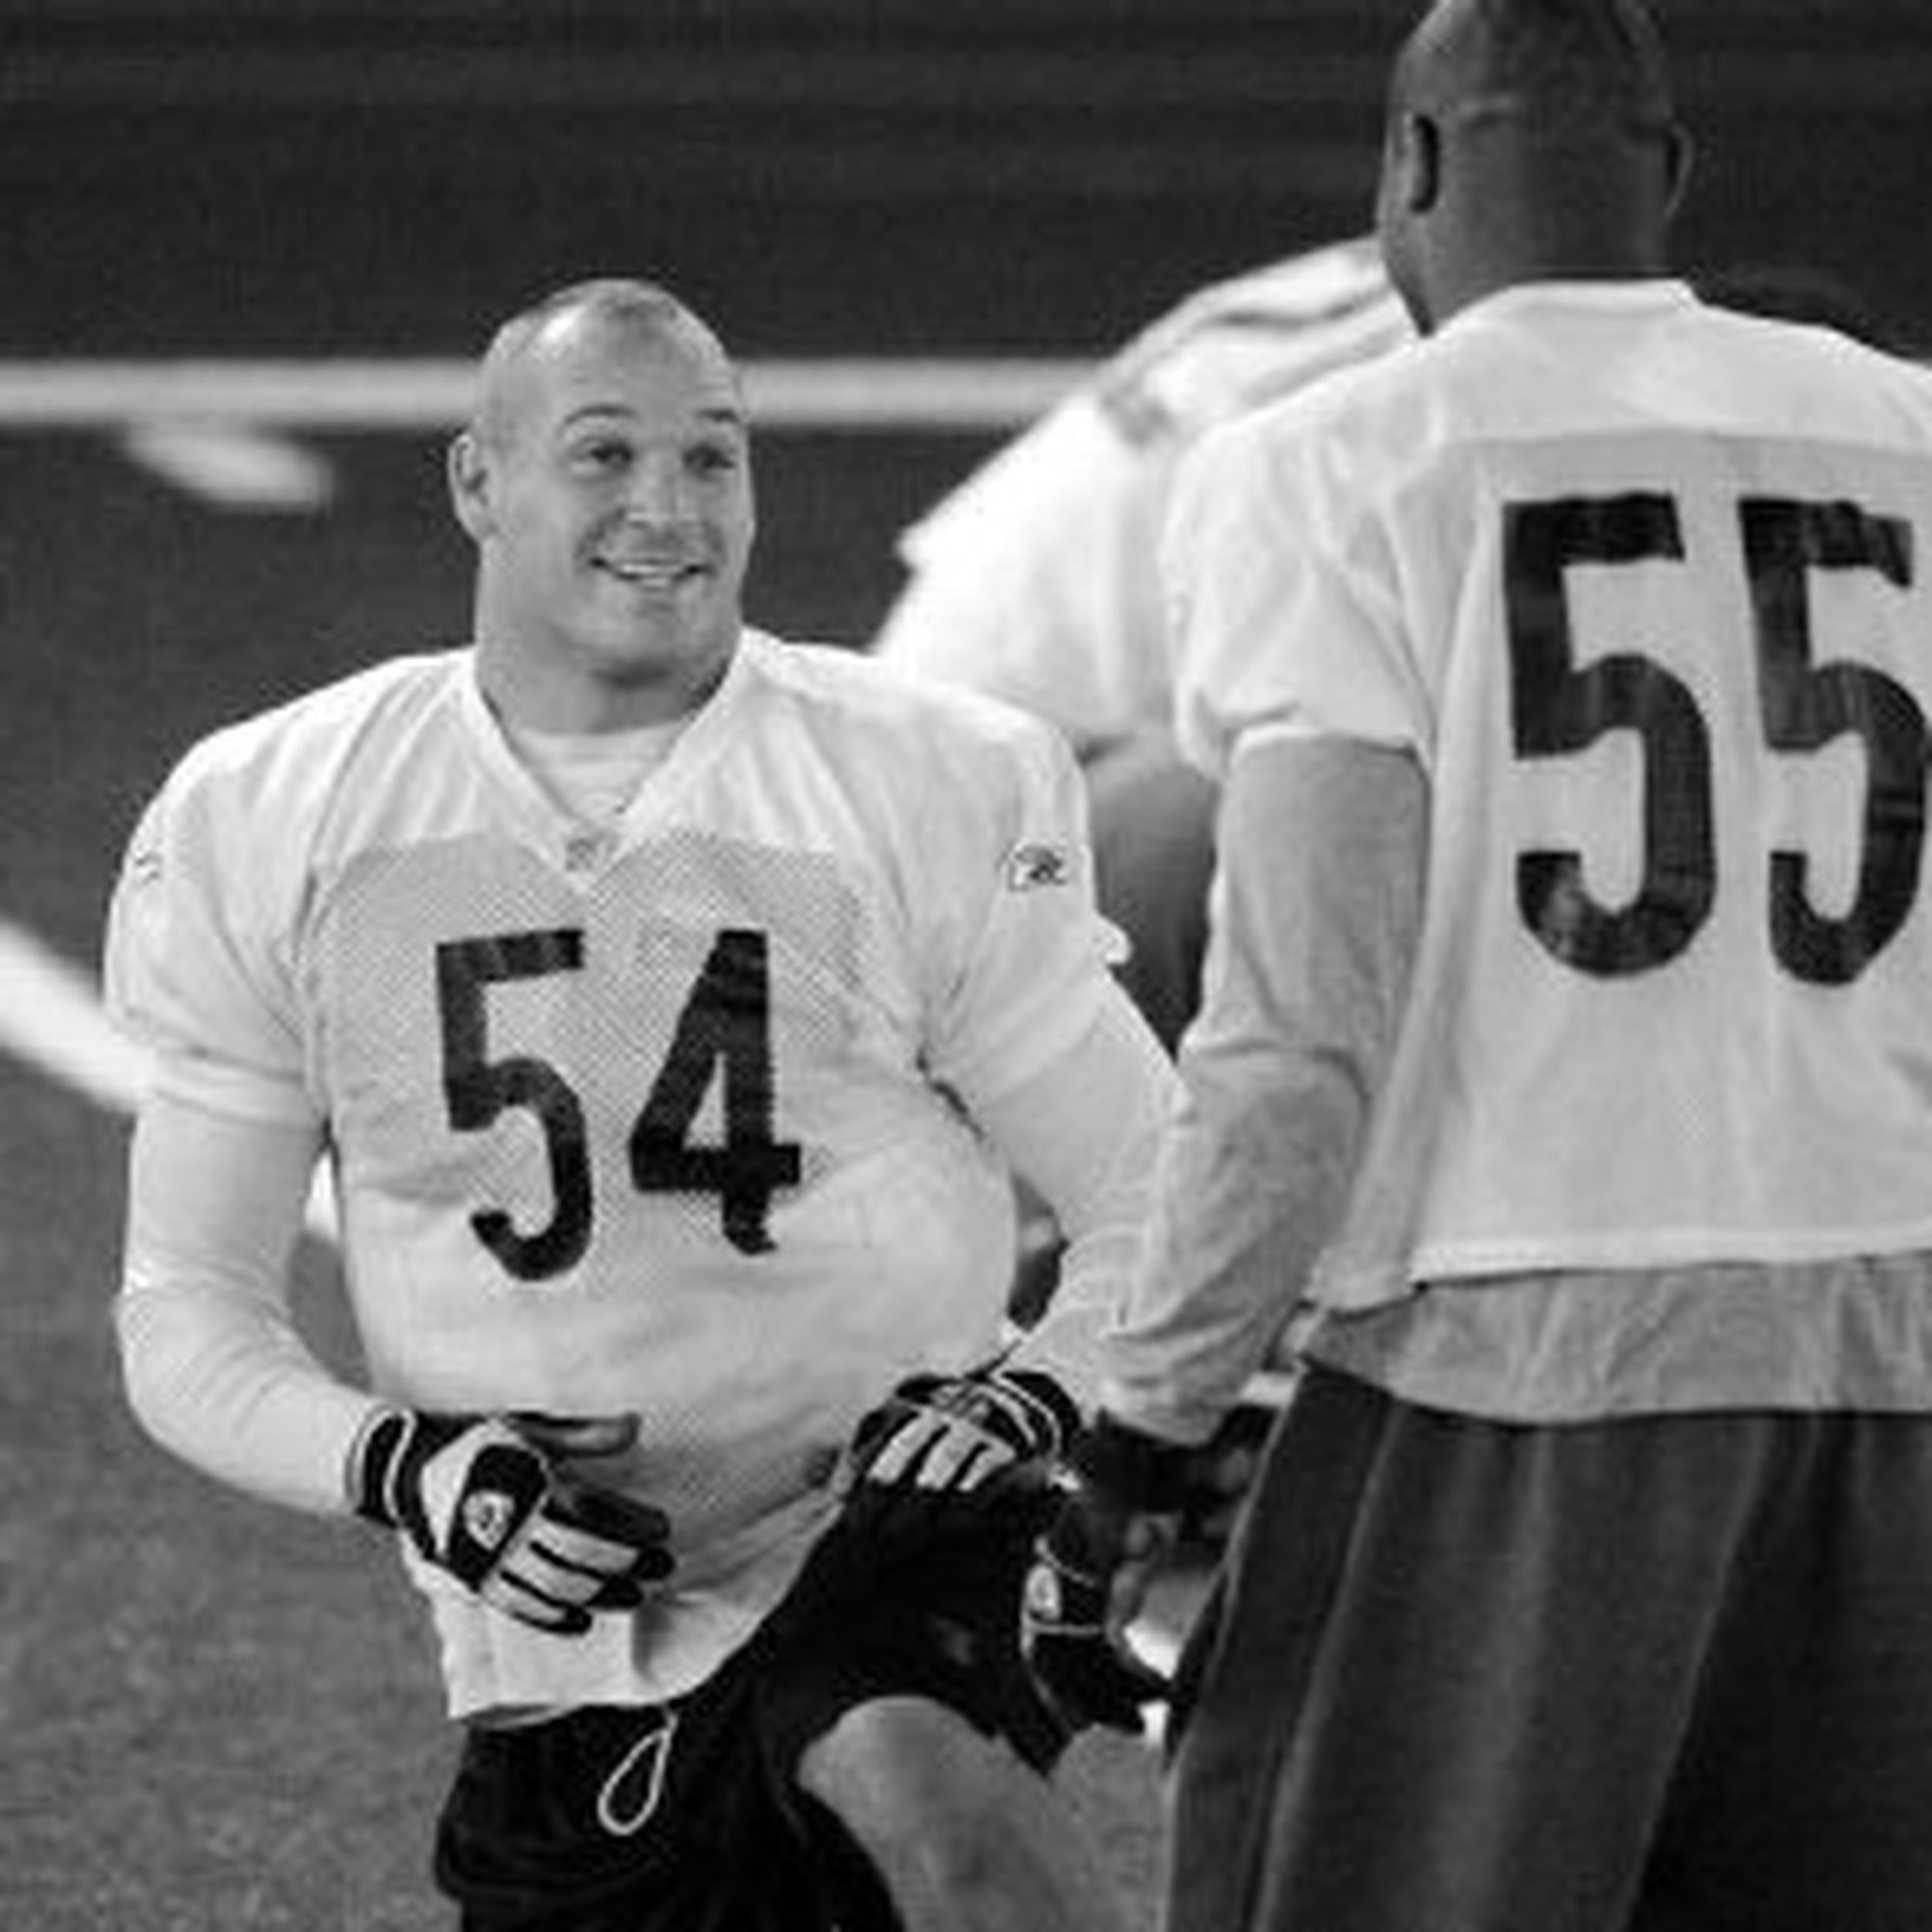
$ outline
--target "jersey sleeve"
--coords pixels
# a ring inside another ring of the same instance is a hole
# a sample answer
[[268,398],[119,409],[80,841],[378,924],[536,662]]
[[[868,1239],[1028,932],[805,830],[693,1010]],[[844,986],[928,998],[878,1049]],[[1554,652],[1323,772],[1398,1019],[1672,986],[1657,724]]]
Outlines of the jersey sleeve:
[[242,787],[219,783],[204,761],[192,753],[144,813],[130,842],[111,904],[103,967],[108,1012],[125,1033],[151,1051],[157,1089],[177,1099],[216,1111],[297,1124],[316,1117],[304,1084],[303,1041],[294,1016],[284,922],[264,869],[264,848],[274,835],[273,813],[250,807]]
[[1427,747],[1430,707],[1403,640],[1396,567],[1383,523],[1372,512],[1344,508],[1374,498],[1352,467],[1345,436],[1311,434],[1306,412],[1293,402],[1207,438],[1184,468],[1165,534],[1163,564],[1177,657],[1176,726],[1183,753],[1216,779],[1224,779],[1237,744],[1252,734],[1344,737],[1416,750]]
[[983,743],[987,756],[953,774],[927,867],[929,1069],[934,1077],[973,1107],[1018,1088],[1086,1035],[1114,986],[1109,968],[1124,953],[1124,940],[1095,907],[1083,786],[1070,751],[1056,732],[1002,709],[1003,728]]

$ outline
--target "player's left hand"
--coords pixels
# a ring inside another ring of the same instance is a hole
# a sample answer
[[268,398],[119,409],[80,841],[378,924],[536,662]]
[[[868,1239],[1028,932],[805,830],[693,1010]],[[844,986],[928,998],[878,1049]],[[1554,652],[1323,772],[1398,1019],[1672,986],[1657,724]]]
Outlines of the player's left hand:
[[902,1511],[937,1498],[1015,1493],[1013,1478],[1029,1466],[1043,1471],[1063,1454],[1080,1427],[1080,1411],[1072,1396],[1043,1370],[994,1366],[954,1376],[922,1373],[902,1382],[886,1402],[863,1417],[853,1435],[841,1478],[848,1519],[861,1519],[870,1529],[886,1527]]

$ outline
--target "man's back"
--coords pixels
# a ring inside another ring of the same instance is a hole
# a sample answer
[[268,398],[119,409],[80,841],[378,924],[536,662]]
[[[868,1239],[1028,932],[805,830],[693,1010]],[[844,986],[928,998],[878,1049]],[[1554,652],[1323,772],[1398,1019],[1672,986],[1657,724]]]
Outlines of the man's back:
[[[1672,282],[1640,282],[1519,289],[1474,308],[1422,348],[1224,437],[1213,476],[1261,478],[1272,532],[1191,573],[1219,652],[1191,662],[1182,699],[1186,730],[1209,751],[1257,720],[1410,746],[1430,775],[1434,807],[1427,903],[1413,992],[1346,1226],[1322,1268],[1325,1298],[1357,1305],[1396,1298],[1415,1280],[1505,1270],[1803,1257],[1932,1246],[1922,1179],[1932,1160],[1932,1037],[1920,990],[1932,958],[1932,926],[1918,903],[1932,676],[1915,543],[1932,519],[1932,386],[1920,372],[1835,338],[1710,311]],[[1296,602],[1294,657],[1240,648],[1243,635]]]

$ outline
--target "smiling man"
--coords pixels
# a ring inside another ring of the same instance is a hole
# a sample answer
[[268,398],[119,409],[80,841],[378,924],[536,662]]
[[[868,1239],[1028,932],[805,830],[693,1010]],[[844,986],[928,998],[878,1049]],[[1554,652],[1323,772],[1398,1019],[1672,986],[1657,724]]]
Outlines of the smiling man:
[[574,292],[504,325],[485,359],[478,411],[451,449],[451,487],[458,516],[479,547],[476,633],[481,680],[500,709],[539,730],[594,732],[666,722],[686,713],[715,689],[738,642],[742,590],[755,529],[747,423],[736,373],[713,333],[685,309],[638,296],[623,304],[610,291],[587,301]]
[[[393,1534],[435,1617],[449,1705],[467,1740],[438,1840],[437,1873],[474,1932],[1114,1927],[1107,1883],[1043,1778],[1065,1738],[1016,1655],[1019,1581],[1040,1507],[1036,1475],[1088,1406],[1097,1327],[1137,1244],[1170,1070],[1108,969],[1114,937],[1094,909],[1077,775],[1046,729],[988,702],[922,689],[854,653],[784,643],[745,624],[740,604],[755,523],[747,428],[736,372],[712,331],[660,287],[610,280],[568,287],[498,331],[449,468],[455,513],[478,551],[472,645],[393,661],[215,735],[182,760],[135,832],[108,937],[111,998],[159,1069],[136,1128],[120,1334],[131,1401],[158,1439],[214,1476],[272,1502],[366,1519]],[[285,1274],[315,1162],[334,1165],[348,1284],[372,1386],[351,1387],[310,1357],[289,1323]],[[1017,1342],[1003,1321],[1014,1250],[1009,1162],[1049,1200],[1073,1238],[1055,1306]]]

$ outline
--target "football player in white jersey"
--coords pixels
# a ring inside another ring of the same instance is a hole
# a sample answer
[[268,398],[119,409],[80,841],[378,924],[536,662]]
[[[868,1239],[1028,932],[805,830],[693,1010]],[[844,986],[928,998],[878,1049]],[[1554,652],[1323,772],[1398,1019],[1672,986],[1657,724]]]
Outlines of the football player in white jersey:
[[[1932,1916],[1932,905],[1923,863],[1932,701],[1932,376],[1838,333],[1711,308],[1668,272],[1665,239],[1687,158],[1655,30],[1638,0],[1439,0],[1394,69],[1377,213],[1392,271],[1427,339],[1211,437],[1181,485],[1172,535],[1184,743],[1225,784],[1213,940],[1149,1242],[1104,1382],[1103,1419],[1076,1455],[1085,1480],[1029,1586],[1042,1621],[1093,1610],[1097,1574],[1152,1535],[1179,1448],[1212,1430],[1298,1295],[1313,1311],[1304,1383],[1274,1433],[1217,1592],[1190,1640],[1175,1716],[1170,1925],[1332,1932],[1893,1931]],[[1062,1629],[1034,1654],[1062,1700],[1094,1702],[1107,1651]]]
[[1212,863],[1213,787],[1173,750],[1172,679],[1157,553],[1174,478],[1183,455],[1208,429],[1409,339],[1413,332],[1370,237],[1358,237],[1287,258],[1200,289],[1144,330],[934,508],[901,539],[908,577],[874,641],[878,654],[910,669],[1016,702],[1057,725],[1077,747],[1089,781],[1097,887],[1104,910],[1130,937],[1122,978],[1170,1048],[1196,1009]]
[[[106,967],[114,1009],[155,1055],[135,1133],[120,1335],[131,1402],[156,1437],[220,1480],[296,1509],[362,1516],[394,1535],[434,1614],[450,1706],[468,1740],[438,1839],[438,1875],[472,1928],[1114,1927],[1106,1878],[1040,1775],[1064,1740],[1017,1656],[1017,1592],[1039,1507],[1033,1476],[1080,1420],[1098,1325],[1137,1243],[1172,1069],[1107,968],[1115,937],[1094,910],[1077,769],[1049,730],[1003,706],[916,685],[852,652],[787,645],[744,624],[740,600],[754,526],[746,414],[734,368],[709,328],[655,284],[577,284],[504,325],[485,358],[476,413],[451,451],[454,508],[479,553],[472,645],[387,662],[209,737],[179,764],[135,832],[112,911]],[[325,1372],[291,1326],[284,1275],[315,1162],[333,1169],[347,1281],[372,1386]],[[1055,1307],[1017,1340],[1004,1327],[1013,1240],[1009,1161],[1052,1203],[1073,1240]]]

